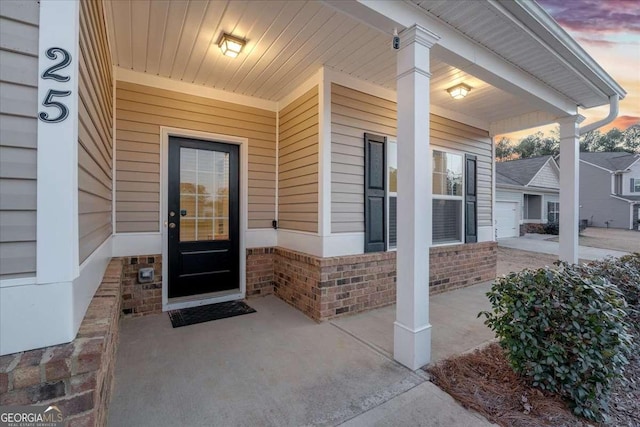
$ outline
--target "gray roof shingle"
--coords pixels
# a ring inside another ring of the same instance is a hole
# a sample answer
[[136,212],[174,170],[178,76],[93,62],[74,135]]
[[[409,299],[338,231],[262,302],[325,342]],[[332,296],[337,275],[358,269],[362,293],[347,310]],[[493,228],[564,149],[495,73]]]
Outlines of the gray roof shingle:
[[601,167],[610,171],[625,170],[640,158],[640,154],[635,154],[624,152],[580,152],[580,159],[584,161]]
[[500,162],[496,162],[496,184],[520,185],[523,186],[527,185],[552,156],[547,155],[538,157]]

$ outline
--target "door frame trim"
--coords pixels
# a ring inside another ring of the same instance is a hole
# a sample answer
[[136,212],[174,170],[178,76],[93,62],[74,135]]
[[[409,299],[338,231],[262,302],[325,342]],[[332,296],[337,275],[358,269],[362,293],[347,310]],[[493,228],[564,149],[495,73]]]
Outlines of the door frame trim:
[[[167,311],[246,298],[246,245],[245,236],[248,229],[248,138],[199,131],[179,128],[160,126],[160,185],[160,213],[159,226],[162,236],[162,310]],[[239,292],[231,293],[225,290],[219,297],[208,295],[203,298],[196,296],[186,301],[182,298],[175,302],[168,301],[168,230],[165,220],[168,215],[168,162],[169,140],[170,136],[198,139],[197,140],[225,143],[239,146],[240,155],[239,176],[240,180],[239,239],[239,273],[240,283]]]

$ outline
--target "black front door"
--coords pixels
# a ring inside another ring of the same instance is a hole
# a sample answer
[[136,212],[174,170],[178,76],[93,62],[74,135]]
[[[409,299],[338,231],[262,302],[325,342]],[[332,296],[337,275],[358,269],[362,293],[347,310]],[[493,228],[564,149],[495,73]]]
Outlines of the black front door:
[[169,137],[168,226],[168,294],[169,298],[181,297],[228,290],[239,288],[239,151],[236,145],[177,137]]

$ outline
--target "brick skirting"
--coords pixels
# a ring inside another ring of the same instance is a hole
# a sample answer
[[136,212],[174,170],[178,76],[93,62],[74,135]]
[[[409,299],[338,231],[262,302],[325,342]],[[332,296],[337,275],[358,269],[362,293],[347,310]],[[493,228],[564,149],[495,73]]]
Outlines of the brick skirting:
[[[127,317],[137,317],[152,314],[157,314],[162,312],[162,255],[153,255],[122,257],[123,265],[122,313]],[[142,268],[154,268],[154,280],[150,283],[142,284],[138,282],[138,271]]]
[[430,293],[435,294],[495,279],[497,270],[497,242],[482,242],[478,243],[434,247],[430,248]]
[[246,297],[269,295],[274,292],[274,247],[268,247],[266,248],[251,248],[246,250]]
[[106,270],[103,280],[91,301],[76,337],[72,342],[40,349],[0,356],[0,405],[27,405],[36,404],[57,406],[62,412],[66,426],[105,426],[112,387],[118,338],[121,298],[122,264],[121,259],[113,259]]
[[[396,252],[382,252],[340,257],[322,258],[277,247],[272,249],[274,293],[279,297],[315,320],[324,320],[350,313],[355,313],[395,303],[396,289]],[[494,241],[480,243],[430,247],[430,290],[432,294],[463,287],[494,279],[496,275],[497,255],[497,245]],[[268,283],[268,259],[264,258],[261,277],[262,283]],[[247,262],[247,275],[251,275],[251,267]]]

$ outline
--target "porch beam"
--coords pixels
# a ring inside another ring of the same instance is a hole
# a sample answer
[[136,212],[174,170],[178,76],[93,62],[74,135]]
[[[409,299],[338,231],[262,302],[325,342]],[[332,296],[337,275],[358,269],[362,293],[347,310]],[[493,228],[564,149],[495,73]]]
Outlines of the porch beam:
[[576,103],[515,66],[493,52],[469,38],[456,29],[428,14],[414,5],[392,0],[354,0],[350,1],[324,0],[334,8],[352,16],[356,16],[362,21],[391,35],[394,27],[399,29],[409,27],[415,23],[431,30],[438,34],[441,38],[435,47],[438,58],[494,86],[524,99],[539,110],[546,111],[560,117],[577,113]]
[[559,200],[560,204],[559,223],[559,260],[571,263],[578,263],[579,209],[579,124],[585,117],[578,115],[561,118],[558,122],[560,126],[560,189]]
[[430,48],[440,39],[437,35],[417,24],[400,33],[400,47],[397,58],[397,113],[398,135],[398,207],[402,220],[398,222],[396,320],[394,324],[394,359],[413,370],[417,369],[429,363],[431,355],[431,326],[429,322],[429,250],[432,240],[432,165],[430,157],[430,131],[429,127],[430,107]]

